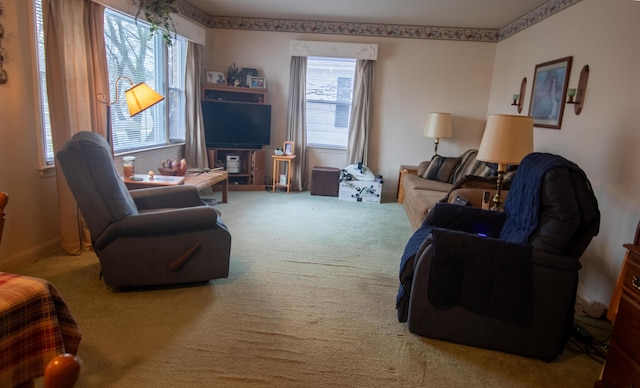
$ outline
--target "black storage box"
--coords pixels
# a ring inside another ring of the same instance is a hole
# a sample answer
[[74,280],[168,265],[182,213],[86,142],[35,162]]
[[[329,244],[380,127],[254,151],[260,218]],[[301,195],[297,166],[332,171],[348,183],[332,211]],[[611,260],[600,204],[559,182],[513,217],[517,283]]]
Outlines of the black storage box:
[[311,183],[311,195],[316,195],[338,197],[339,189],[339,185],[340,169],[331,167],[326,167],[314,166],[312,170]]

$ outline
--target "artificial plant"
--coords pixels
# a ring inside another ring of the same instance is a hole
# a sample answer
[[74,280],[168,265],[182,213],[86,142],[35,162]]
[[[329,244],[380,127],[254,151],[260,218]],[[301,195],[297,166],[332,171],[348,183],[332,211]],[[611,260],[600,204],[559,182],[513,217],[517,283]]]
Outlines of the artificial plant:
[[162,38],[168,46],[172,45],[175,34],[175,26],[170,14],[178,12],[175,4],[177,0],[132,0],[133,4],[139,7],[135,16],[137,20],[140,13],[144,13],[145,18],[150,24],[150,37],[157,32],[162,32]]

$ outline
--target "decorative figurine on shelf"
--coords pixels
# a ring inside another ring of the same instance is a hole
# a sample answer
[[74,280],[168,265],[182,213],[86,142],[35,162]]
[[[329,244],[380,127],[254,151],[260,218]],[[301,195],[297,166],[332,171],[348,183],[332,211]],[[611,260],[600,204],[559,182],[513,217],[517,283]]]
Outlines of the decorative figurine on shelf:
[[281,148],[276,148],[274,152],[276,156],[280,156],[284,155],[284,153]]

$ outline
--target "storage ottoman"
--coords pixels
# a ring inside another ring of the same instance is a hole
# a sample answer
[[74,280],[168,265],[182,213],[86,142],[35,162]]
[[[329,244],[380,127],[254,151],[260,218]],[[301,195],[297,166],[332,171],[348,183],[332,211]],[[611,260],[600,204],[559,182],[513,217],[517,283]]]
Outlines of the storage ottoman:
[[331,167],[326,167],[314,166],[312,170],[311,179],[311,195],[316,195],[338,197],[339,189],[339,185],[340,169]]

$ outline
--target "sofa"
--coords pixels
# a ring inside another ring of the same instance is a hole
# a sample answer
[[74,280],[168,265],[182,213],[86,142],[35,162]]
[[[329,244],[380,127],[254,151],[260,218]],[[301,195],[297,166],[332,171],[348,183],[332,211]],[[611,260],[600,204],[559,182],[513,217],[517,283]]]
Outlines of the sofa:
[[[434,204],[443,200],[452,202],[459,196],[465,199],[470,206],[481,207],[483,192],[489,190],[492,197],[495,193],[495,181],[496,171],[495,167],[476,159],[478,149],[470,149],[457,157],[447,157],[436,155],[430,160],[421,162],[417,169],[416,175],[408,174],[404,176],[401,183],[404,191],[404,197],[403,204],[412,228],[416,230],[421,224],[427,213]],[[478,184],[469,182],[472,180]],[[481,188],[486,190],[477,190]]]

